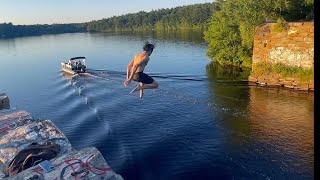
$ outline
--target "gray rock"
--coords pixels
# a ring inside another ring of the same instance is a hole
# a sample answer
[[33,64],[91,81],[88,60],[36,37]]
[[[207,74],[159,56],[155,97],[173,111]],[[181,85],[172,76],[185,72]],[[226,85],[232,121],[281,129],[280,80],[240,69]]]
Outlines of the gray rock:
[[0,110],[3,109],[9,109],[10,107],[10,101],[8,96],[4,93],[0,93]]
[[[53,171],[47,172],[44,171],[39,164],[29,168],[13,176],[5,178],[3,173],[0,170],[0,179],[27,179],[34,176],[37,176],[39,180],[46,179],[60,179],[61,173],[64,179],[76,179],[72,174],[79,171],[85,172],[84,177],[80,177],[83,173],[77,175],[78,179],[102,180],[100,179],[109,180],[123,180],[122,176],[116,173],[110,168],[100,152],[94,147],[88,148],[78,151],[74,150],[66,137],[50,120],[45,120],[33,119],[30,114],[24,111],[14,112],[11,111],[8,115],[0,111],[0,168],[8,167],[9,164],[19,151],[23,149],[31,143],[36,142],[42,144],[48,140],[54,143],[59,144],[61,149],[56,158],[54,158],[49,161],[54,167]],[[68,164],[82,161],[72,166],[68,165]]]
[[[53,179],[60,179],[61,175],[66,180],[70,179],[71,180],[75,179],[75,177],[71,175],[82,170],[87,174],[85,176],[80,178],[81,174],[77,175],[78,179],[102,180],[100,179],[109,180],[123,180],[122,176],[114,172],[109,166],[99,151],[94,147],[86,148],[79,151],[73,151],[66,154],[58,157],[49,161],[54,167],[54,170],[50,171],[51,172],[46,172],[38,165],[35,166],[23,171],[16,175],[11,177],[6,178],[9,180],[22,179],[35,176],[36,175],[44,179],[52,180]],[[76,163],[81,161],[84,165],[80,167],[80,163]],[[70,164],[75,163],[72,167],[71,168]]]
[[[60,153],[63,154],[72,151],[72,147],[69,141],[61,131],[49,120],[37,120],[30,117],[15,117],[15,114],[19,113],[12,113],[5,116],[0,116],[0,161],[8,166],[10,162],[15,156],[18,152],[33,142],[36,142],[42,144],[47,141],[51,141],[53,143],[59,144],[61,148]],[[8,117],[6,119],[3,117]]]

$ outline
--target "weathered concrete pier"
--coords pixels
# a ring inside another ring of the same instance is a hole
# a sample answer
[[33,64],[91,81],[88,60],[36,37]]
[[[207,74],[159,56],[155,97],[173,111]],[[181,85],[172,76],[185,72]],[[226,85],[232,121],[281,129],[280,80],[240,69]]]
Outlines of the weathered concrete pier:
[[[275,30],[276,23],[266,23],[256,27],[254,37],[254,44],[252,62],[252,70],[251,75],[248,80],[256,83],[261,86],[278,86],[296,90],[309,91],[314,91],[314,77],[313,73],[314,67],[314,21],[310,22],[293,22],[287,23],[282,31]],[[295,69],[296,72],[290,75],[285,76],[277,72],[269,72],[270,70],[275,68],[275,66],[280,64],[284,65],[288,68]],[[298,70],[305,74],[312,73],[312,77],[304,78],[300,78],[301,74],[296,73]],[[270,68],[266,68],[267,64],[271,66]]]
[[[120,175],[113,171],[99,151],[94,147],[90,147],[80,150],[75,150],[70,143],[66,136],[49,120],[35,119],[27,112],[7,109],[0,111],[0,179],[44,179],[48,180],[59,179],[102,179],[106,180],[110,179],[115,180],[120,180],[124,179]],[[50,165],[50,170],[46,169],[43,165]],[[47,164],[41,163],[45,160],[49,160]],[[48,155],[55,156],[49,159]],[[2,107],[8,107],[7,105]],[[55,149],[54,147],[59,147]]]

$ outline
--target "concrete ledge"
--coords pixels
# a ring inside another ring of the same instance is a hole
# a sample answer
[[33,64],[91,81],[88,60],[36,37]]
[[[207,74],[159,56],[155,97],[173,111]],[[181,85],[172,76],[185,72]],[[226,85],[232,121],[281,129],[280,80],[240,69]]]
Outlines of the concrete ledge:
[[[73,151],[67,154],[54,159],[49,162],[55,167],[53,171],[47,173],[43,171],[41,167],[37,165],[19,173],[17,175],[7,178],[9,180],[22,179],[31,177],[36,176],[40,177],[37,179],[51,179],[49,180],[57,179],[61,179],[61,175],[65,179],[73,180],[78,178],[79,179],[94,179],[99,180],[97,179],[112,180],[124,180],[121,176],[116,173],[110,168],[101,154],[94,146],[90,148],[86,148],[80,151]],[[76,177],[72,175],[73,173],[81,171],[81,170],[88,174],[84,175],[84,177],[81,177],[81,173]],[[82,166],[80,166],[80,163],[70,166],[71,163],[79,162],[79,160],[85,164]]]
[[282,87],[291,89],[295,90],[304,91],[314,91],[314,80],[310,80],[309,82],[300,82],[297,80],[293,78],[282,78],[270,76],[270,78],[266,78],[266,76],[254,77],[256,76],[250,75],[248,79],[248,81],[252,83],[256,83],[259,86],[278,87]]
[[33,142],[43,143],[47,141],[50,141],[54,143],[59,144],[61,148],[60,153],[62,154],[73,151],[71,145],[69,141],[61,131],[49,120],[38,120],[31,118],[30,113],[28,116],[28,112],[21,111],[1,116],[0,117],[0,161],[7,166],[8,166],[10,162],[18,153],[21,150]]
[[[60,145],[60,151],[56,157],[50,160],[50,163],[55,167],[53,171],[49,172],[45,172],[39,165],[39,164],[29,168],[11,177],[5,177],[3,172],[0,170],[0,179],[26,179],[36,176],[38,180],[49,179],[61,179],[59,175],[63,174],[63,179],[105,179],[120,180],[124,179],[120,175],[116,173],[110,168],[100,152],[94,147],[86,148],[79,151],[73,149],[69,141],[63,133],[49,120],[33,119],[27,111],[21,111],[13,112],[12,110],[8,110],[8,112],[0,111],[0,166],[1,170],[9,165],[13,158],[22,150],[33,142],[36,142],[42,144],[47,141]],[[78,172],[79,171],[86,172],[84,177],[80,177],[81,173],[79,173],[76,178],[73,173]],[[71,166],[69,164],[75,161],[82,162]]]
[[280,83],[275,83],[259,82],[254,82],[250,81],[249,82],[251,85],[255,84],[255,85],[263,87],[276,88],[280,88],[280,87],[282,88],[295,90],[300,91],[314,91],[314,88],[309,88],[305,86],[302,86],[288,85]]

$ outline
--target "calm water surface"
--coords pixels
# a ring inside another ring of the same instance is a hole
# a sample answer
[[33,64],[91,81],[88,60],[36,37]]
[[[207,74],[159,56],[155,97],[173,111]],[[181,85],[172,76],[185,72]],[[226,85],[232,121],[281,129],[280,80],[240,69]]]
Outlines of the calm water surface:
[[[241,80],[246,79],[249,70],[224,67],[209,63],[209,59],[205,55],[207,48],[199,33],[150,33],[128,34],[111,33],[107,34],[92,34],[80,33],[74,34],[51,35],[0,40],[0,92],[5,92],[9,95],[13,109],[30,111],[34,117],[50,119],[64,132],[74,147],[78,149],[94,145],[101,151],[111,167],[126,179],[229,179],[314,179],[314,174],[314,94],[299,93],[281,89],[269,89],[250,86]],[[144,99],[140,99],[138,94],[128,94],[135,84],[134,81],[127,89],[121,84],[125,79],[126,65],[147,40],[156,42],[156,47],[146,70],[160,85],[158,90],[146,90]],[[60,62],[74,56],[86,56],[89,70],[85,75],[71,77],[60,72]]]

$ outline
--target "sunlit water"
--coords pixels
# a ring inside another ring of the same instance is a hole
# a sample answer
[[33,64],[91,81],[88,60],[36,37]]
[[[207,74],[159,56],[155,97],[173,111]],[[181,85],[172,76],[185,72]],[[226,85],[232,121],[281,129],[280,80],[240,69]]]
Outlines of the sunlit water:
[[[5,92],[9,95],[13,109],[30,111],[35,118],[51,119],[65,134],[75,148],[79,149],[90,146],[95,146],[101,151],[111,167],[126,179],[259,179],[313,179],[314,167],[314,98],[313,94],[293,92],[289,90],[260,88],[241,81],[248,75],[248,71],[222,67],[210,63],[205,54],[207,46],[201,39],[202,34],[194,33],[163,34],[159,33],[130,34],[90,34],[80,33],[31,37],[0,40],[0,92]],[[146,70],[160,85],[158,90],[145,90],[145,97],[141,100],[138,94],[128,94],[136,83],[134,82],[127,89],[122,84],[125,79],[126,65],[147,40],[155,42],[156,47]],[[71,77],[60,72],[60,62],[74,56],[86,56],[89,70],[85,75]]]

